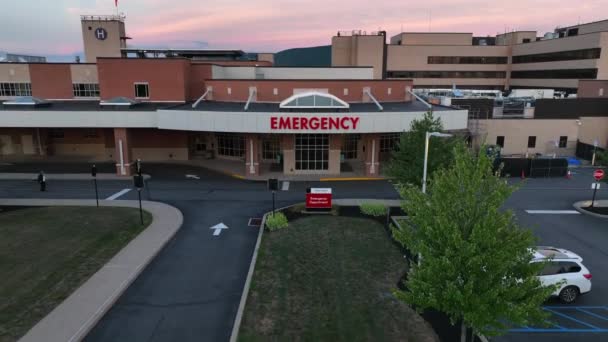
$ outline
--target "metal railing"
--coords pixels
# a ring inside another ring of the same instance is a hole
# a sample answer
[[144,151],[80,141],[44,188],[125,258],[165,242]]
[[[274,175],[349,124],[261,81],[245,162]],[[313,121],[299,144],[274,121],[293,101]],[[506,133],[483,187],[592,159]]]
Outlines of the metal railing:
[[126,17],[125,15],[81,15],[81,21],[85,20],[90,21],[120,21],[124,22],[124,21]]

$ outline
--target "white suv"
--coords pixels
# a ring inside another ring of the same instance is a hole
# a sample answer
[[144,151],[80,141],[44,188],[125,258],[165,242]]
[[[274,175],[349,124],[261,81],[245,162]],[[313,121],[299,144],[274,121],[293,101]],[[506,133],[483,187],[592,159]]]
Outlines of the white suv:
[[533,260],[530,262],[547,262],[546,266],[540,271],[539,278],[541,284],[546,285],[560,284],[559,288],[551,295],[559,297],[562,302],[567,303],[573,303],[579,295],[591,291],[591,280],[592,276],[588,269],[582,263],[582,258],[578,255],[568,250],[545,246],[538,246],[534,249]]

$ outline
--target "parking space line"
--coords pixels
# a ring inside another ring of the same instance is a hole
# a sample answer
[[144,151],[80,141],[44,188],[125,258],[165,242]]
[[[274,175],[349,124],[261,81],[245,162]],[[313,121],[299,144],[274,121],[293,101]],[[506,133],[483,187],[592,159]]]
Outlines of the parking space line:
[[554,314],[555,315],[568,319],[577,323],[588,327],[594,330],[601,330],[601,328],[595,326],[579,320],[570,316],[551,309],[545,307],[544,310],[548,311]]
[[579,214],[581,213],[575,210],[524,210],[529,214]]
[[576,310],[580,312],[582,312],[597,318],[600,319],[608,321],[608,317],[599,315],[589,311],[585,310],[586,309],[577,308]]
[[108,200],[114,200],[120,197],[133,189],[129,188],[126,188],[128,189],[124,189],[112,195],[105,199]]

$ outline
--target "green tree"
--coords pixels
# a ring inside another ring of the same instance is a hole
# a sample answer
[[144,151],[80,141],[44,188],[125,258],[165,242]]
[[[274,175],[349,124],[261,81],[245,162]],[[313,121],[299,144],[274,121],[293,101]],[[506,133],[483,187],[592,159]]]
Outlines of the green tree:
[[420,265],[412,265],[406,284],[407,291],[395,291],[397,297],[420,310],[431,308],[446,313],[454,324],[461,321],[463,327],[471,327],[474,332],[488,336],[499,335],[507,329],[507,323],[518,325],[542,324],[548,315],[540,307],[555,289],[551,287],[542,287],[536,276],[543,264],[530,262],[532,256],[530,249],[536,242],[531,232],[518,226],[511,211],[501,211],[501,206],[515,189],[492,173],[492,162],[484,152],[477,156],[461,145],[454,148],[455,161],[450,168],[437,170],[425,195],[417,187],[409,186],[402,187],[403,208],[408,214],[408,223],[400,228],[393,228],[393,234],[396,240],[421,257]]
[[[399,144],[397,149],[393,151],[391,160],[388,166],[388,174],[396,179],[399,184],[412,184],[420,187],[422,180],[424,157],[425,138],[426,132],[440,132],[444,130],[440,118],[434,118],[432,112],[427,112],[422,119],[417,120],[413,120],[410,126],[410,130],[401,134]],[[455,137],[451,138],[439,138],[431,137],[427,170],[429,177],[437,169],[448,166],[453,159],[452,152],[454,145],[460,139]]]
[[608,150],[603,150],[605,151],[597,151],[596,154],[596,163],[603,166],[608,166]]

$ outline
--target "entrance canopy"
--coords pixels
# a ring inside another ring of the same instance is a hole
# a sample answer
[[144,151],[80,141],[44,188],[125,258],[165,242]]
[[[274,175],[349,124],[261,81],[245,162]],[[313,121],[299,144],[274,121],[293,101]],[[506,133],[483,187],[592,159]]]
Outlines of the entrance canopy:
[[300,109],[323,108],[348,109],[351,106],[346,102],[331,94],[318,92],[306,92],[304,93],[296,94],[288,98],[280,103],[280,109]]

